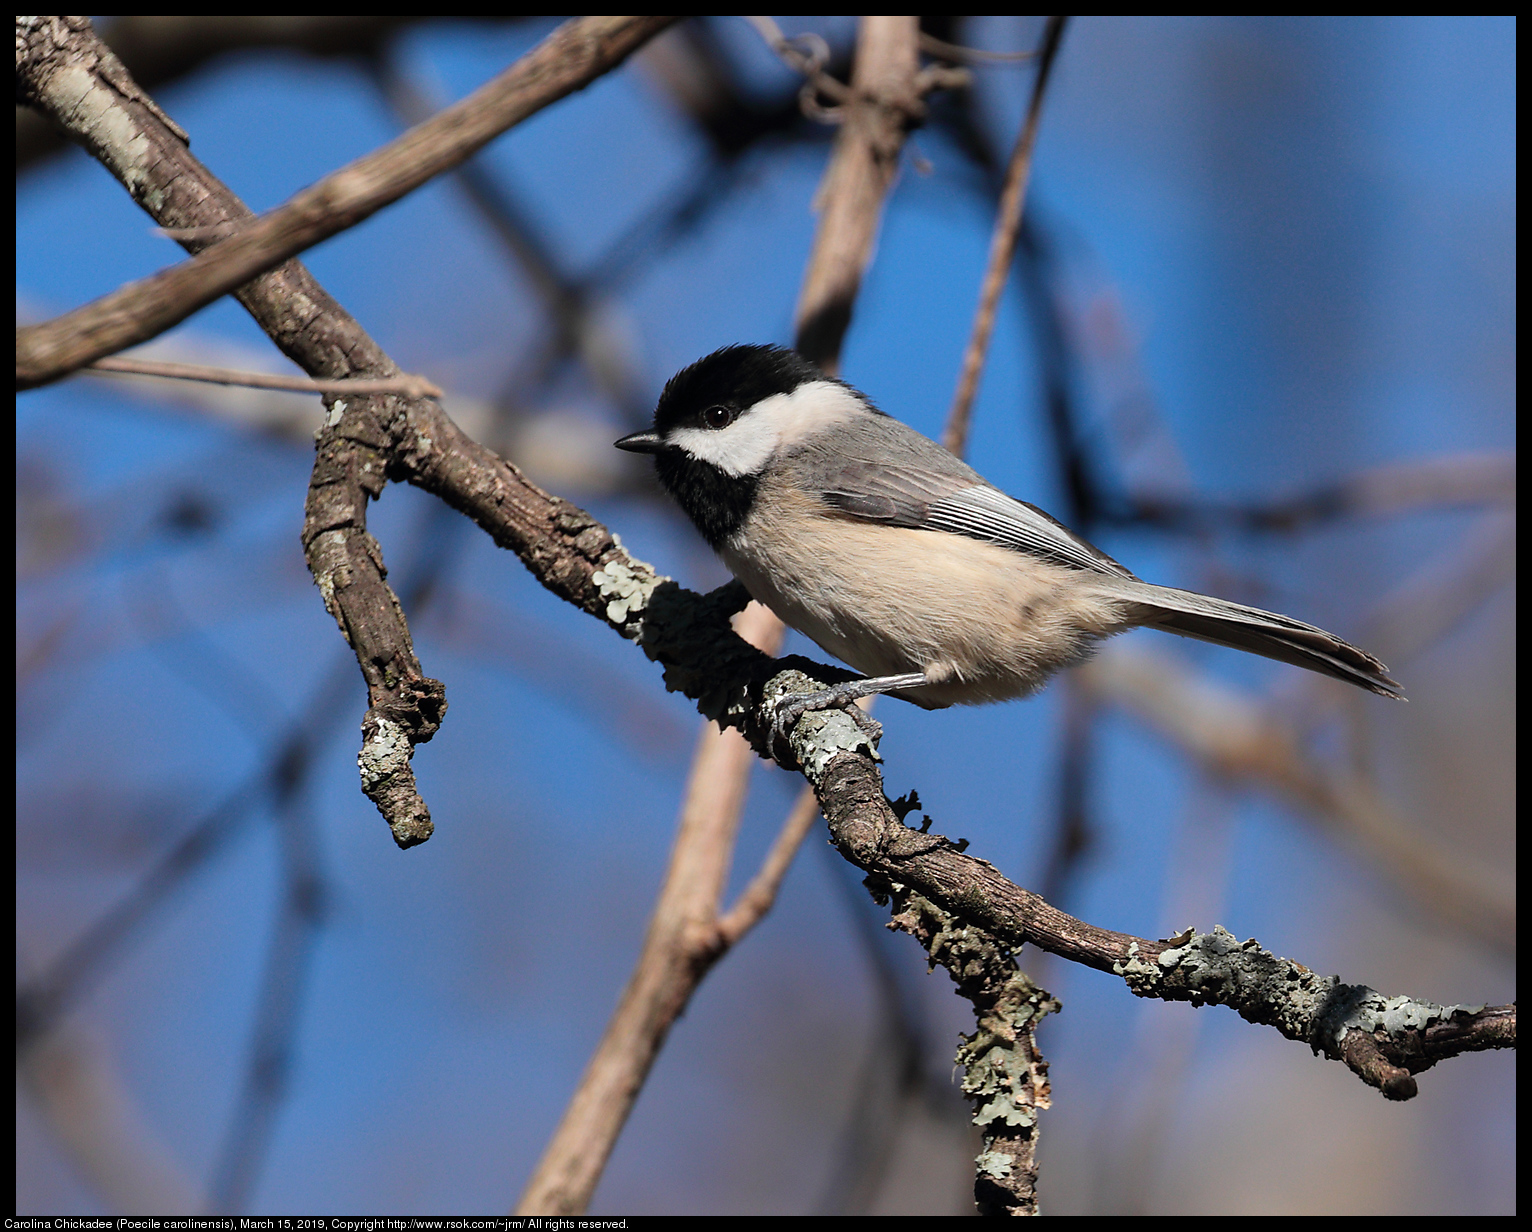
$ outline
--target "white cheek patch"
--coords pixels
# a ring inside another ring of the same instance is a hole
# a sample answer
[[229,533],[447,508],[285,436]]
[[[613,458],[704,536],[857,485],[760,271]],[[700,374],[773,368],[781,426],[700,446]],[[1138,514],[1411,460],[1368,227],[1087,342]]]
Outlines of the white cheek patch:
[[777,437],[773,425],[746,413],[722,431],[688,427],[673,429],[668,439],[694,458],[710,464],[731,477],[740,477],[761,472],[776,449]]
[[724,429],[679,428],[671,431],[668,440],[695,458],[708,463],[734,478],[760,473],[780,447],[789,446],[815,432],[870,412],[863,401],[843,387],[830,381],[814,381],[801,386],[789,394],[777,394],[761,400]]

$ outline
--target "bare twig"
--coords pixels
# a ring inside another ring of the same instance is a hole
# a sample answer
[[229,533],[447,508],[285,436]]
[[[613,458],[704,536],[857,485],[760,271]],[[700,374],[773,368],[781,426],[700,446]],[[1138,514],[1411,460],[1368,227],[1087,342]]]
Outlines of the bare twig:
[[782,881],[801,843],[820,818],[819,806],[811,790],[804,789],[797,798],[757,873],[741,892],[730,909],[718,918],[718,931],[725,943],[732,946],[764,916],[774,902]]
[[[786,65],[806,79],[799,93],[799,107],[803,114],[822,123],[833,124],[842,122],[844,105],[851,99],[854,87],[849,87],[824,70],[831,59],[831,50],[823,38],[809,31],[788,39],[770,16],[747,16],[743,19],[751,24],[767,45]],[[826,108],[818,100],[821,93],[833,100],[833,107]]]
[[821,215],[796,314],[796,349],[831,373],[836,370],[842,342],[881,219],[881,203],[893,181],[906,134],[924,118],[925,109],[914,84],[918,68],[915,17],[864,17],[859,27],[856,63],[852,84],[854,101],[849,104],[816,199]]
[[[190,74],[217,57],[253,48],[284,48],[317,56],[364,55],[389,38],[403,25],[440,19],[439,15],[413,12],[393,15],[229,15],[203,13],[113,16],[103,27],[102,37],[141,88],[149,92]],[[43,116],[28,110],[16,111],[16,169],[19,174],[32,163],[67,146],[67,141]]]
[[[153,337],[206,304],[321,241],[352,226],[465,159],[502,132],[615,67],[676,17],[578,17],[562,26],[507,71],[459,103],[297,194],[293,199],[178,266],[131,284],[50,322],[17,330],[17,388],[29,388],[55,380],[80,366]],[[136,178],[112,165],[121,158],[124,133],[103,130],[103,116],[121,110],[119,97],[107,97],[91,75],[53,52],[44,19],[33,20],[30,54],[18,55],[18,95],[55,113],[72,112],[73,134],[129,184]]]
[[961,456],[965,450],[972,402],[975,397],[999,301],[1015,251],[1042,104],[1049,76],[1068,18],[1055,15],[1049,19],[1038,54],[1039,62],[1028,111],[1008,164],[972,334],[964,358],[957,389],[941,441],[951,451]]
[[[327,389],[356,396],[367,394],[374,383],[366,380],[314,381],[315,388],[264,388],[150,376],[124,384],[116,381],[115,375],[93,365],[81,370],[83,377],[113,382],[119,390],[161,411],[171,405],[196,412],[244,429],[312,447],[316,427],[324,412],[303,397]],[[261,376],[274,376],[284,382],[307,380],[264,370],[266,365],[280,365],[280,357],[187,328],[174,330],[136,350],[133,357],[167,365],[204,366],[207,360],[220,361],[213,367]],[[569,440],[569,434],[551,441],[545,433],[533,436],[548,465],[562,477],[576,474],[584,490],[599,490],[612,485],[613,467],[602,470],[584,440]],[[486,400],[459,393],[443,394],[445,409],[467,434],[515,456],[512,448],[496,436],[495,407]],[[602,431],[598,438],[606,452],[610,452],[609,433]],[[377,386],[393,386],[393,380],[383,380]],[[128,357],[110,357],[104,364]]]
[[[801,87],[797,94],[767,99],[741,89],[728,68],[730,59],[709,23],[691,21],[675,27],[648,43],[635,59],[707,136],[713,157],[728,165],[765,138],[791,136],[812,142],[828,138],[828,130],[822,125],[806,128]],[[851,56],[826,49],[826,63],[820,72],[839,84],[838,74],[849,77]]]
[[146,360],[117,356],[94,361],[84,370],[204,382],[223,385],[330,395],[398,394],[410,398],[441,398],[444,392],[424,377],[402,373],[397,376],[379,380],[315,380],[311,378],[233,370],[213,366]]
[[1513,455],[1496,453],[1463,453],[1381,464],[1294,494],[1270,500],[1237,504],[1196,499],[1176,500],[1136,497],[1123,509],[1104,511],[1115,522],[1192,532],[1224,528],[1253,533],[1290,534],[1304,532],[1347,518],[1387,517],[1419,509],[1511,504],[1516,502],[1516,460]]
[[999,52],[954,44],[938,38],[923,30],[919,34],[920,50],[932,56],[974,66],[990,64],[1014,64],[1033,59],[1038,55],[1039,51]]
[[[637,377],[622,348],[613,344],[612,330],[604,327],[601,298],[592,282],[567,274],[510,186],[491,172],[483,159],[476,158],[463,163],[451,173],[472,205],[530,282],[553,326],[549,353],[559,361],[572,354],[583,364],[595,385],[636,424],[648,408]],[[406,125],[424,122],[441,107],[388,56],[378,56],[372,62],[373,75],[381,92]],[[604,266],[598,262],[594,268],[606,274]]]
[[1502,510],[1486,513],[1475,522],[1452,547],[1426,563],[1384,597],[1366,617],[1367,642],[1400,661],[1420,656],[1514,579],[1518,563],[1516,511]]

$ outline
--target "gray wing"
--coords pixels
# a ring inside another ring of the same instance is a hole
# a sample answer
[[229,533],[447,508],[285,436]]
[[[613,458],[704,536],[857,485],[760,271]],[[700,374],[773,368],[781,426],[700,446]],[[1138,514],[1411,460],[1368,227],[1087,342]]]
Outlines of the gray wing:
[[892,420],[883,418],[838,436],[836,453],[805,450],[795,461],[793,479],[842,516],[889,525],[941,531],[983,540],[1083,570],[1133,580],[1132,572],[1079,537],[1041,509],[1005,495],[939,445]]

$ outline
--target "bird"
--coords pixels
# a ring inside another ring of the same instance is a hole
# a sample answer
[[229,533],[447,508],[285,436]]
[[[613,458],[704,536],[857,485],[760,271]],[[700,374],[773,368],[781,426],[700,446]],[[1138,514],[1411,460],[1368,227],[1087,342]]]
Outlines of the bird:
[[929,709],[1009,700],[1033,694],[1061,669],[1082,662],[1111,635],[1142,626],[1245,651],[1314,671],[1400,701],[1404,691],[1376,657],[1313,625],[1227,600],[1146,582],[1038,507],[1007,495],[941,445],[880,410],[865,394],[786,347],[747,344],[724,347],[680,370],[664,385],[651,428],[615,441],[618,449],[652,455],[659,481],[750,596],[864,678],[782,701],[775,720],[782,731],[802,714],[882,692]]

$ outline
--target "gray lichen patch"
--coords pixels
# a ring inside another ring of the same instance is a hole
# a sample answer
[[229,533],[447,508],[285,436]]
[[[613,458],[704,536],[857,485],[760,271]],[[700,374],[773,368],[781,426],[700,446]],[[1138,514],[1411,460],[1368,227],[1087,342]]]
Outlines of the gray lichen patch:
[[385,716],[374,713],[371,718],[377,730],[363,744],[357,759],[364,792],[370,796],[389,778],[409,766],[413,747],[404,728]]
[[604,612],[606,620],[626,638],[637,641],[643,633],[643,618],[648,609],[656,588],[670,579],[657,575],[651,566],[632,557],[616,542],[617,553],[592,574],[592,583],[606,604]]
[[1355,1030],[1369,1034],[1381,1032],[1393,1037],[1424,1030],[1438,1022],[1448,1021],[1458,1014],[1473,1015],[1485,1009],[1483,1005],[1438,1005],[1401,996],[1391,998],[1363,985],[1341,985],[1337,979],[1335,990],[1317,1025],[1312,1042],[1315,1050],[1338,1055],[1348,1035]]
[[1113,972],[1124,979],[1132,991],[1141,996],[1153,996],[1161,975],[1160,967],[1141,956],[1137,941],[1133,941],[1129,946],[1127,959],[1113,963]]
[[980,1173],[986,1172],[985,1156],[991,1156],[989,1176],[1006,1177],[1014,1163],[1013,1156],[997,1145],[999,1140],[1028,1136],[1051,1101],[1046,1062],[1037,1048],[1033,1034],[1040,1019],[1059,1008],[1059,1003],[1018,969],[1009,946],[984,931],[958,918],[920,894],[890,882],[883,884],[895,907],[889,926],[910,933],[921,942],[933,967],[938,963],[947,969],[963,996],[972,1001],[976,1016],[974,1033],[961,1036],[954,1059],[963,1069],[962,1091],[973,1107],[972,1122],[984,1129],[989,1149],[979,1159]]
[[1308,1039],[1312,1025],[1332,999],[1340,982],[1338,977],[1322,977],[1302,965],[1264,949],[1253,939],[1242,941],[1217,924],[1210,933],[1195,933],[1182,944],[1162,951],[1154,964],[1135,956],[1113,967],[1137,995],[1189,1000],[1194,1005],[1210,1003],[1229,1005],[1250,1020],[1272,1023],[1292,1038]]
[[1343,983],[1339,976],[1322,976],[1292,960],[1275,955],[1251,939],[1242,942],[1219,925],[1209,933],[1182,934],[1152,962],[1141,956],[1136,942],[1130,947],[1129,958],[1113,966],[1136,995],[1230,1006],[1249,1021],[1275,1026],[1286,1037],[1308,1043],[1315,1052],[1342,1059],[1344,1042],[1352,1032],[1381,1033],[1398,1040],[1459,1014],[1477,1013],[1483,1006],[1443,1006],[1402,997],[1388,998],[1367,986]]
[[[841,753],[861,753],[878,760],[876,745],[872,738],[850,715],[839,709],[806,712],[794,725],[789,740],[794,756],[812,785],[819,786],[831,761]],[[764,686],[763,696],[768,706],[774,707],[785,698],[822,691],[826,686],[800,670],[790,669],[773,676]]]
[[349,404],[343,399],[337,398],[327,405],[320,425],[315,429],[314,438],[317,442],[324,434],[328,430],[334,429],[340,422]]
[[150,150],[150,143],[121,102],[120,96],[102,86],[95,75],[76,63],[60,65],[47,82],[47,100],[59,113],[69,128],[87,141],[91,147],[119,176],[135,197],[141,191],[145,176],[144,164]]
[[973,1123],[980,1126],[998,1125],[1021,1127],[1036,1125],[1039,1110],[1049,1106],[1047,1069],[1030,1035],[1040,1018],[1059,1007],[1055,1001],[1019,972],[1008,981],[990,1007],[979,1015],[976,1032],[962,1039],[954,1058],[965,1070],[961,1090],[974,1106]]

